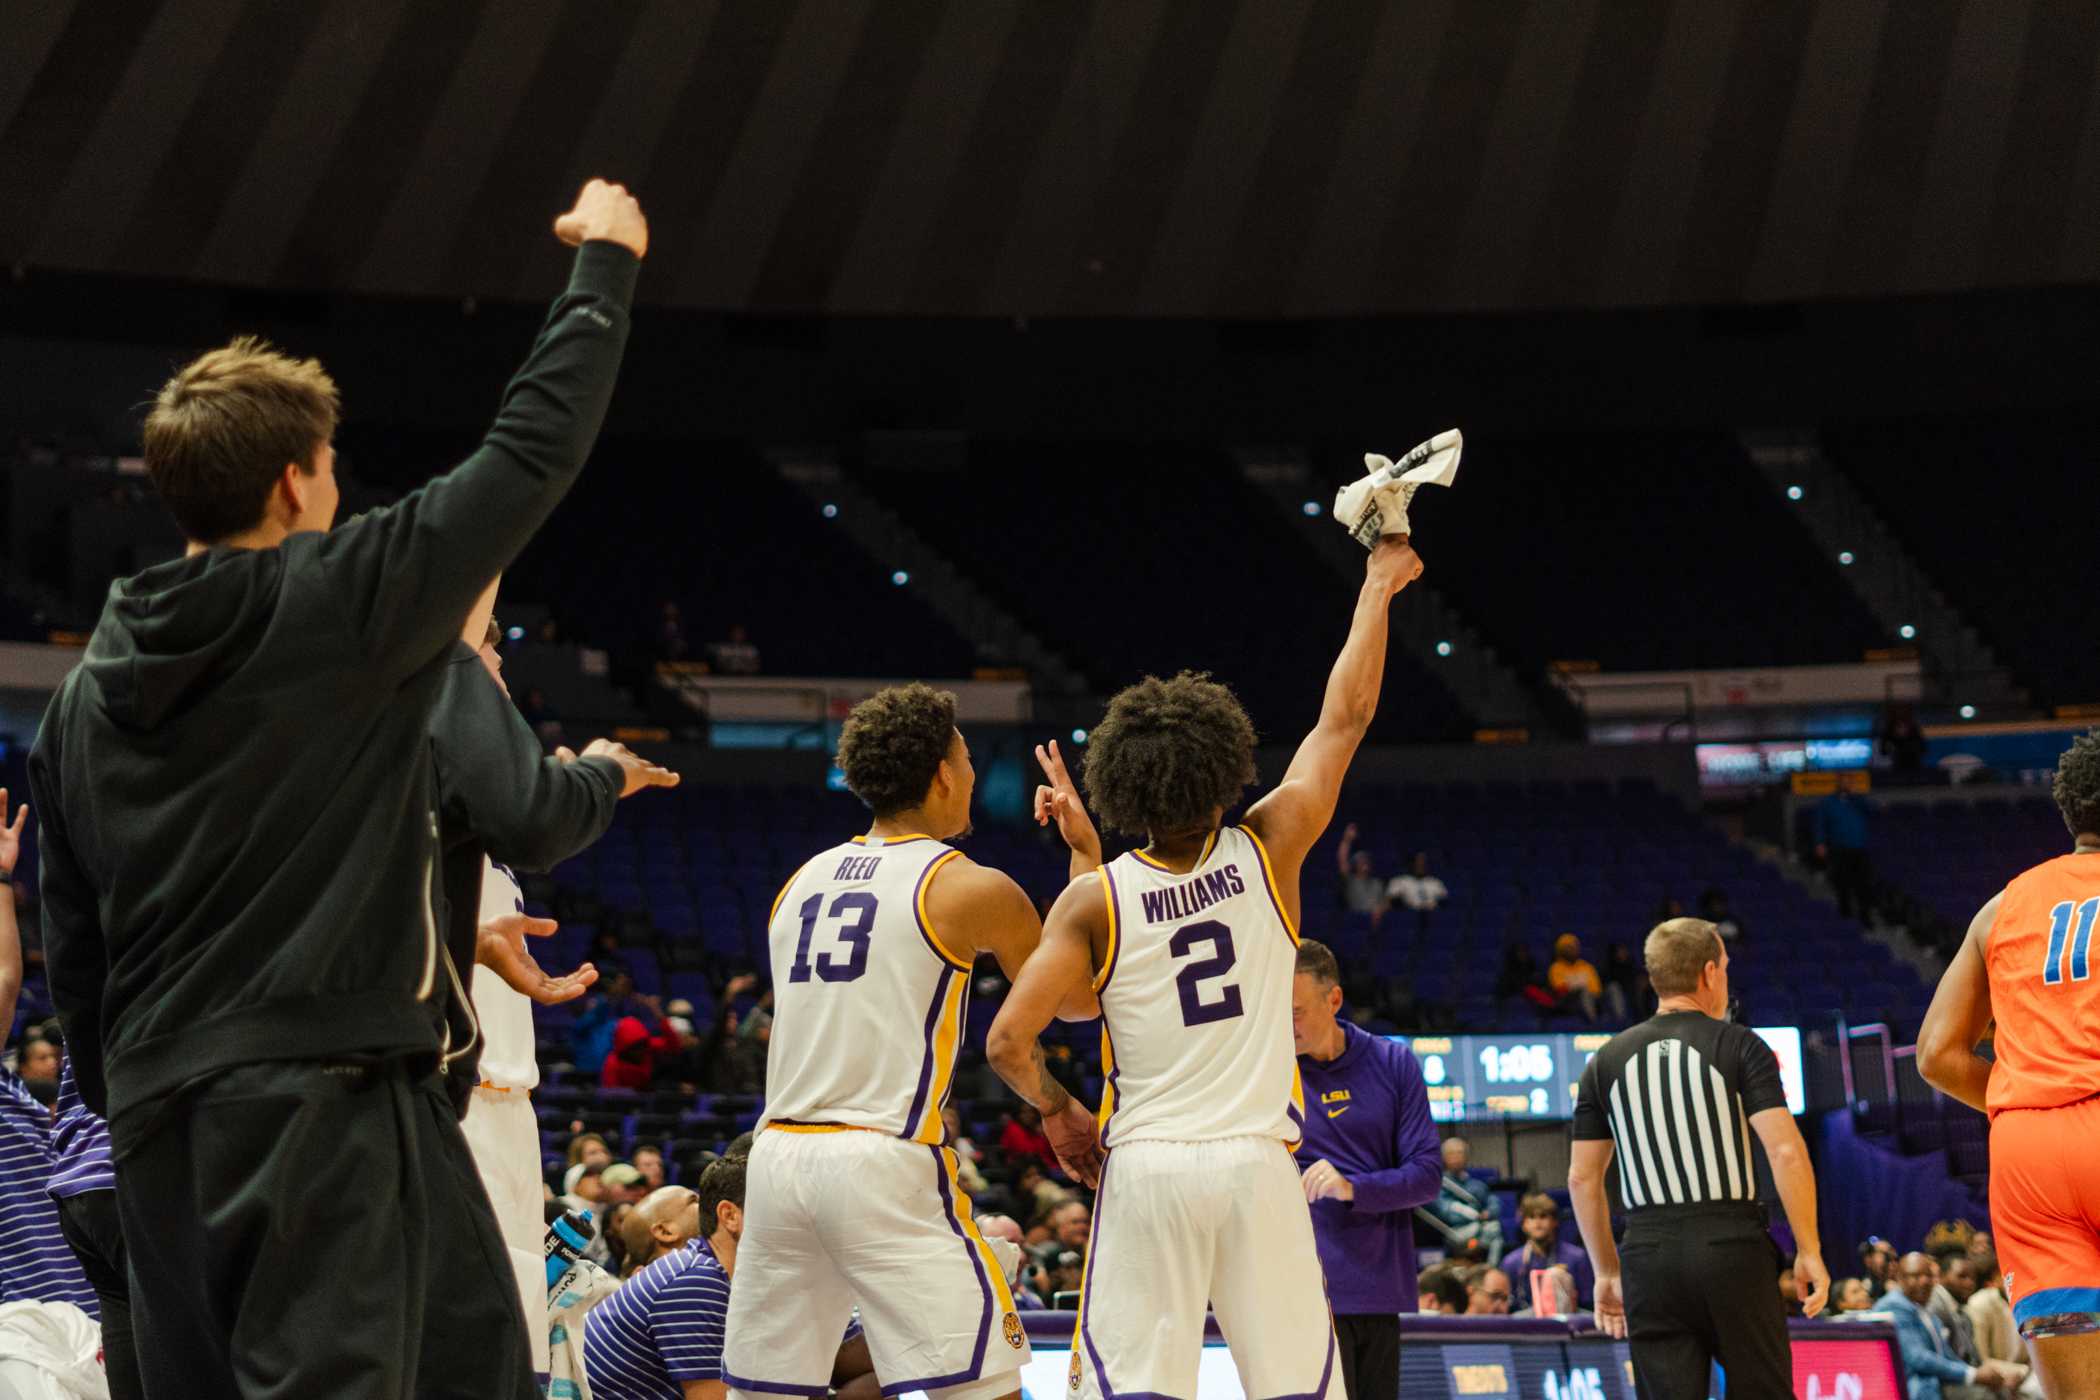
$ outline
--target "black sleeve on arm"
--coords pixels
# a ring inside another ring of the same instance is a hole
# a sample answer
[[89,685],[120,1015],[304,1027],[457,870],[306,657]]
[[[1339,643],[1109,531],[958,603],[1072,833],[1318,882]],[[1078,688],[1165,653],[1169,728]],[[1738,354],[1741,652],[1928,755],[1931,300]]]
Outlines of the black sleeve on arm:
[[473,600],[518,555],[579,475],[607,411],[628,332],[630,303],[639,263],[630,251],[609,242],[589,242],[578,250],[568,290],[555,301],[529,356],[512,380],[482,446],[462,464],[390,507],[376,510],[323,536],[317,550],[330,590],[346,610],[367,654],[396,675],[407,675],[431,661],[458,632]]
[[544,754],[535,733],[470,652],[449,667],[432,728],[439,785],[448,815],[474,833],[494,860],[528,871],[545,871],[599,839],[609,827],[624,780],[618,765],[607,758],[584,758],[568,764]]
[[81,867],[66,833],[63,799],[58,782],[56,700],[32,751],[29,766],[32,802],[37,814],[39,885],[46,974],[51,995],[61,1020],[66,1050],[83,1103],[99,1115],[108,1111],[100,1007],[108,973],[108,951],[100,923],[97,892]]
[[1577,1140],[1603,1140],[1611,1137],[1608,1113],[1601,1094],[1599,1060],[1593,1057],[1580,1076],[1572,1123],[1572,1137]]
[[1739,1026],[1733,1028],[1737,1036],[1741,1096],[1745,1115],[1754,1115],[1767,1109],[1787,1107],[1785,1091],[1776,1055],[1767,1043],[1753,1031]]

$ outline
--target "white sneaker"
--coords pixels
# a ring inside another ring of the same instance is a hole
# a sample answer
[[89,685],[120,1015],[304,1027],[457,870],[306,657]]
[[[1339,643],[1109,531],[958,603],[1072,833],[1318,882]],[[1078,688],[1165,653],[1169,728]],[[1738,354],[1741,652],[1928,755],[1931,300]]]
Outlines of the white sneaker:
[[1376,453],[1364,456],[1368,475],[1338,490],[1333,516],[1366,550],[1374,547],[1380,536],[1412,534],[1407,509],[1417,487],[1426,484],[1451,486],[1461,456],[1463,436],[1458,429],[1444,431],[1409,451],[1396,462]]

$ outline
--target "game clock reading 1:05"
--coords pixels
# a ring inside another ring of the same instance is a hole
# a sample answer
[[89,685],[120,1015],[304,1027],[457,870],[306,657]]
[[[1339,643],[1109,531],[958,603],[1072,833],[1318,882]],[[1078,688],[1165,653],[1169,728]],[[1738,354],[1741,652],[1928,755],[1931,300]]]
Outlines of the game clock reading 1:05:
[[1486,1036],[1416,1037],[1410,1042],[1422,1066],[1435,1121],[1461,1121],[1470,1117],[1553,1118],[1566,1116],[1567,1108],[1560,1100],[1560,1071],[1566,1048],[1566,1036],[1542,1035],[1534,1036]]

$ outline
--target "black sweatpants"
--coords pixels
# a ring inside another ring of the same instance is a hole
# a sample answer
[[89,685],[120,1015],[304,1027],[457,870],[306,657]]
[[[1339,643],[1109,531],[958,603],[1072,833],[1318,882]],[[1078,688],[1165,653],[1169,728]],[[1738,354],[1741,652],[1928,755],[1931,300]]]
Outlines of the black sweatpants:
[[1335,1315],[1334,1322],[1342,1371],[1348,1400],[1397,1400],[1399,1392],[1400,1352],[1399,1318],[1395,1314]]
[[127,1260],[114,1191],[100,1188],[56,1200],[63,1235],[96,1294],[101,1316],[101,1339],[107,1384],[112,1400],[140,1400],[144,1394],[134,1342]]
[[148,1400],[196,1397],[338,1397],[342,1400],[537,1400],[513,1270],[490,1205],[430,1056],[413,1061],[265,1062],[227,1071],[182,1092],[138,1140],[117,1129],[119,1209],[130,1261],[139,1356]]
[[1712,1365],[1717,1359],[1726,1373],[1728,1400],[1792,1400],[1792,1371],[1784,1308],[1777,1287],[1780,1255],[1766,1230],[1762,1209],[1746,1203],[1647,1209],[1630,1215],[1622,1250],[1622,1282],[1639,1400],[1706,1400]]

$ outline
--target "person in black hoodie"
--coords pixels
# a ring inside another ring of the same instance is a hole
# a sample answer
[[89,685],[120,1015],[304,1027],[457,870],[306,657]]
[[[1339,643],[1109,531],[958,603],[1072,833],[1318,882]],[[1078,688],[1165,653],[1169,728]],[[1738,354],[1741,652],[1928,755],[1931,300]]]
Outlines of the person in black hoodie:
[[555,231],[578,249],[572,273],[479,449],[462,465],[395,504],[333,529],[335,388],[321,369],[244,340],[196,359],[164,386],[146,422],[146,468],[191,545],[186,557],[115,583],[82,661],[55,694],[30,758],[40,835],[47,969],[86,1105],[109,1119],[146,1395],[535,1396],[509,1263],[445,1090],[447,975],[439,930],[438,797],[427,737],[451,647],[475,598],[524,546],[579,474],[612,395],[647,225],[625,189],[593,180]]

